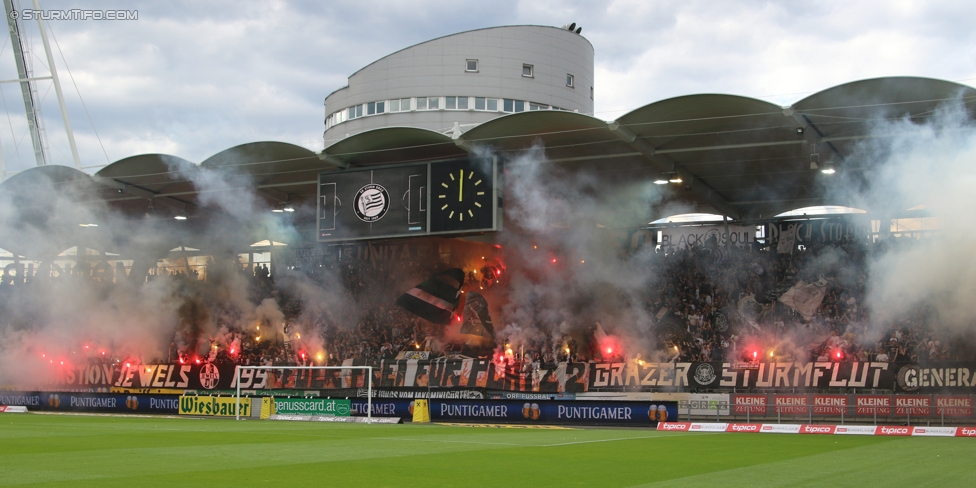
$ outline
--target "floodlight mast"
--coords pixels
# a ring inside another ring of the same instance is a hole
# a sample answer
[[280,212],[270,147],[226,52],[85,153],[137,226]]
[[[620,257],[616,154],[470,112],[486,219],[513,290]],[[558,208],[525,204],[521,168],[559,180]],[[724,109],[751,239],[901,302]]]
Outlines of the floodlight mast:
[[[56,67],[41,14],[36,16],[41,38],[48,64],[50,76],[32,77],[18,23],[19,12],[15,12],[12,0],[4,0],[4,6],[7,17],[15,61],[18,72],[18,80],[5,80],[0,83],[19,83],[21,86],[25,109],[35,154],[36,165],[40,166],[48,164],[43,133],[43,120],[39,115],[40,107],[35,100],[36,95],[34,81],[50,79],[53,83],[71,152],[75,168],[81,170],[81,164],[69,116],[66,107]],[[41,12],[39,0],[32,1],[35,12]]]
[[[70,120],[67,112],[54,60],[47,36],[46,30],[40,14],[36,19],[38,24],[43,45],[46,55],[52,80],[58,101],[75,167],[80,170],[81,168],[80,158],[77,149]],[[33,0],[33,5],[36,11],[41,11],[39,0]]]
[[246,368],[256,370],[305,370],[336,369],[340,370],[347,369],[365,369],[367,372],[367,423],[372,423],[372,366],[267,366],[239,366],[235,366],[234,381],[236,388],[235,420],[240,420],[240,403],[241,395],[240,374],[241,368]]

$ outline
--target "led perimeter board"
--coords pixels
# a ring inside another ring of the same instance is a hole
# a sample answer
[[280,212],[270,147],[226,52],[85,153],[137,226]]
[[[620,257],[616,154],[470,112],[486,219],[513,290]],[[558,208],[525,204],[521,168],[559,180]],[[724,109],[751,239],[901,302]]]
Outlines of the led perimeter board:
[[501,230],[499,169],[496,158],[466,159],[324,173],[319,174],[317,206],[317,242],[329,242],[416,236],[460,234]]

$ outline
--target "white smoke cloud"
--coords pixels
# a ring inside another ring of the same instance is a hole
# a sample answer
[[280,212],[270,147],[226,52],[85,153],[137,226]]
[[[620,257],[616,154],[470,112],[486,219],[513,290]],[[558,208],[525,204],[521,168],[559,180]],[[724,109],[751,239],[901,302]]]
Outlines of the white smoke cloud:
[[868,303],[882,326],[899,317],[904,317],[918,307],[930,304],[938,308],[943,325],[958,331],[972,331],[976,302],[972,298],[976,289],[976,260],[973,253],[976,240],[976,222],[971,215],[976,203],[976,126],[970,115],[956,102],[941,110],[929,120],[921,123],[906,119],[878,124],[874,131],[875,137],[860,145],[849,159],[851,170],[863,169],[865,182],[857,188],[842,186],[833,191],[853,198],[855,205],[881,213],[883,227],[887,225],[886,217],[898,217],[910,208],[923,206],[926,213],[938,219],[939,230],[936,234],[908,242],[890,239],[884,244],[885,252],[876,253],[870,263]]
[[579,353],[586,354],[597,322],[622,343],[627,343],[630,355],[649,351],[652,345],[649,331],[652,321],[643,301],[643,291],[655,278],[650,260],[653,251],[650,246],[633,255],[624,250],[629,246],[629,233],[650,214],[650,209],[664,198],[664,193],[649,181],[634,181],[592,168],[582,168],[551,164],[546,161],[541,147],[535,147],[506,165],[505,233],[501,235],[505,247],[510,278],[507,303],[503,306],[501,323],[510,324],[499,333],[500,343],[508,341],[516,352],[522,343],[552,337],[551,349],[560,351],[571,341]]

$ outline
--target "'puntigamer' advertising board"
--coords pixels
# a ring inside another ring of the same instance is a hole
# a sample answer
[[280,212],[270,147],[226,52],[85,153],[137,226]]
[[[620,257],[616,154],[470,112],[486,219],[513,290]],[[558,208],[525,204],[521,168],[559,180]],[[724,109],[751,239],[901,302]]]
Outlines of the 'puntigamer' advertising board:
[[97,393],[45,392],[0,392],[0,405],[13,405],[26,406],[30,410],[45,410],[87,412],[142,413],[175,414],[179,408],[179,397],[175,395],[134,395]]
[[654,426],[660,421],[675,420],[678,414],[676,402],[598,402],[576,401],[454,401],[430,400],[430,416],[432,421],[439,422],[461,421],[466,422],[560,424],[599,425],[631,425]]

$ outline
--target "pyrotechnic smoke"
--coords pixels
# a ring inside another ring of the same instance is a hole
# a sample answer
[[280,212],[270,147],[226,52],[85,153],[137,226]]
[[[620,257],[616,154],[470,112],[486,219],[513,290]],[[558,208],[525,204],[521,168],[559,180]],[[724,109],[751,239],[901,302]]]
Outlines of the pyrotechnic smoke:
[[[128,215],[108,207],[102,199],[95,198],[86,179],[72,174],[78,181],[51,180],[36,173],[25,187],[8,186],[0,197],[0,246],[28,257],[38,273],[29,284],[0,287],[4,295],[0,305],[0,384],[45,385],[70,368],[100,357],[138,363],[171,359],[174,350],[204,358],[213,355],[212,345],[240,351],[241,337],[236,331],[253,331],[258,323],[272,324],[280,330],[284,316],[275,299],[255,300],[252,291],[254,281],[249,270],[242,270],[235,253],[252,243],[246,239],[255,234],[290,241],[297,234],[287,218],[262,209],[248,179],[232,170],[205,170],[175,158],[165,158],[174,174],[191,180],[201,196],[199,213],[205,215],[209,226],[197,226],[156,215]],[[179,246],[203,250],[214,258],[207,266],[206,282],[165,276],[138,283],[119,275],[112,284],[112,267],[100,281],[88,266],[106,258],[104,252],[124,253],[122,258],[146,262],[147,268]],[[340,279],[324,280],[325,286],[297,275],[282,279],[286,290],[300,290],[298,302],[313,309],[329,308],[331,314],[341,314],[346,323],[356,323]],[[72,247],[88,250],[88,257],[76,259],[77,267],[48,278],[48,268],[59,254]],[[303,347],[321,347],[321,325],[306,320]],[[98,227],[80,227],[78,223],[92,223]]]
[[550,347],[558,353],[571,341],[580,353],[590,355],[587,350],[597,322],[610,334],[627,343],[630,355],[649,350],[651,317],[642,300],[642,291],[656,278],[649,261],[654,251],[650,246],[633,255],[627,253],[628,230],[643,224],[652,206],[659,203],[664,194],[648,181],[637,181],[609,170],[571,167],[547,163],[541,148],[536,147],[505,165],[506,191],[505,232],[502,236],[510,278],[507,303],[503,307],[500,323],[509,324],[500,333],[500,344],[509,343],[516,352],[521,344],[548,336],[554,340]]
[[932,305],[937,309],[941,325],[956,333],[973,333],[976,310],[976,260],[972,256],[976,240],[976,221],[972,214],[976,204],[976,125],[961,100],[954,100],[923,123],[905,119],[890,122],[879,122],[874,129],[874,137],[859,145],[855,153],[846,160],[844,169],[857,176],[832,181],[831,194],[858,207],[882,212],[882,227],[888,226],[884,217],[899,217],[905,210],[922,206],[925,212],[938,220],[939,231],[920,240],[886,238],[869,263],[867,304],[871,309],[877,331],[896,325],[920,307]]

